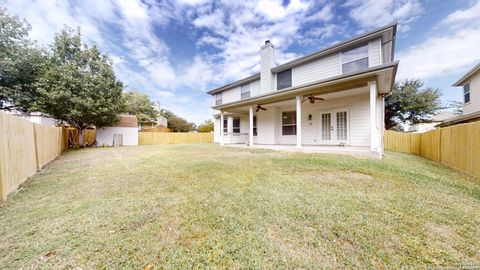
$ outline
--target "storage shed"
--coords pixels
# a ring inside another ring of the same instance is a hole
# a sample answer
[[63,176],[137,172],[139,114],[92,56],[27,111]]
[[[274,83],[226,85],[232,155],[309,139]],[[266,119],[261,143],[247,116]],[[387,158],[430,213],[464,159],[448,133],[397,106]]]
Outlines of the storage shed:
[[113,146],[134,145],[138,145],[138,120],[136,116],[132,115],[120,115],[118,123],[112,126],[103,127],[96,129],[96,136],[97,146]]

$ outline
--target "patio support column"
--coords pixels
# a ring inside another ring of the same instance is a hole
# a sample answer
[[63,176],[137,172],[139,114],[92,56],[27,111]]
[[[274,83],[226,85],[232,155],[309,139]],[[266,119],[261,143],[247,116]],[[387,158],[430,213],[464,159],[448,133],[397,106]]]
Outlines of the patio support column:
[[297,148],[301,148],[302,146],[302,124],[301,101],[301,96],[296,96],[296,146]]
[[249,146],[253,146],[254,142],[253,141],[253,117],[254,119],[253,112],[253,106],[250,106],[249,109]]
[[371,135],[370,150],[373,151],[377,151],[378,145],[378,136],[376,120],[376,114],[377,116],[376,108],[377,90],[377,86],[375,81],[371,81],[370,83],[369,81],[370,97],[370,130]]
[[220,111],[220,145],[224,146],[224,112],[222,111]]

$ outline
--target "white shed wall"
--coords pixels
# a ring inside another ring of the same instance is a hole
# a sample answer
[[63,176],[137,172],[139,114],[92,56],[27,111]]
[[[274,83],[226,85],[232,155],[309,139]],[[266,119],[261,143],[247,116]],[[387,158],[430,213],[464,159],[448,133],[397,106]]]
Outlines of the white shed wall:
[[101,146],[105,145],[109,146],[113,146],[113,140],[114,134],[123,134],[123,145],[138,145],[138,128],[134,127],[104,127],[96,130],[96,137],[97,145]]

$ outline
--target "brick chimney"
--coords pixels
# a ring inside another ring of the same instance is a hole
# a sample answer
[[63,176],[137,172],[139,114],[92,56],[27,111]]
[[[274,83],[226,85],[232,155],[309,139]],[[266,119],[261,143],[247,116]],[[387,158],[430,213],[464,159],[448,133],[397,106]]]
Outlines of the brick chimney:
[[260,84],[260,90],[261,94],[273,91],[273,75],[271,70],[275,65],[275,57],[274,52],[275,50],[273,45],[268,39],[261,48],[261,64],[260,77],[261,75]]

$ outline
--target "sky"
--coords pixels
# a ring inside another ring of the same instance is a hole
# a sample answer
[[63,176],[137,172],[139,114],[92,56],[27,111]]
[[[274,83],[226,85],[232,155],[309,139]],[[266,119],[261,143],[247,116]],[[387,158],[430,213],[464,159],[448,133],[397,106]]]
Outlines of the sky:
[[83,39],[88,44],[97,46],[112,59],[117,76],[127,87],[148,94],[152,101],[159,101],[163,107],[197,124],[211,118],[211,98],[206,91],[253,74],[259,71],[261,45],[268,39],[275,45],[276,63],[280,64],[365,32],[394,22],[398,23],[395,53],[395,59],[400,61],[397,79],[416,78],[423,80],[427,86],[438,88],[442,91],[442,100],[462,100],[462,89],[450,86],[480,60],[480,0],[347,0],[343,1],[313,0],[248,0],[236,1],[182,0],[176,1],[144,0],[1,0],[0,5],[6,7],[9,13],[25,19],[33,26],[29,36],[45,47],[52,42],[53,38],[64,26],[80,27]]

